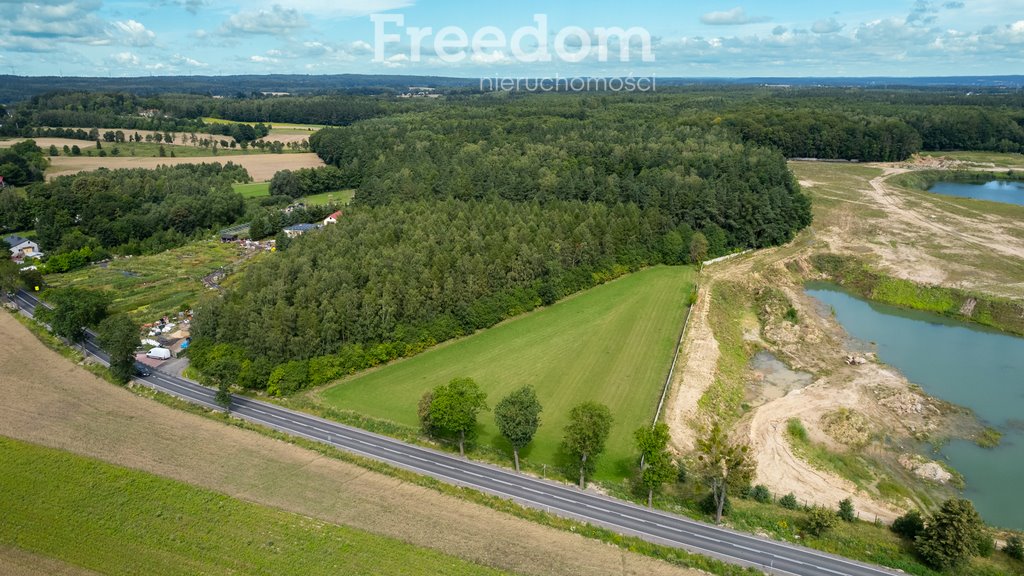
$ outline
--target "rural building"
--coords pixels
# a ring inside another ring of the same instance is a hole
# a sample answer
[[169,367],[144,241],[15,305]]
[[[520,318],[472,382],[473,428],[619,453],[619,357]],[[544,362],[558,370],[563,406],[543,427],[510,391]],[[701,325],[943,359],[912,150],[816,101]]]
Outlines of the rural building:
[[34,242],[16,235],[12,235],[4,238],[4,240],[10,247],[10,254],[12,259],[19,261],[29,258],[41,258],[44,254],[39,251],[39,246]]
[[333,224],[337,223],[338,219],[342,216],[342,211],[336,211],[328,216],[328,217],[324,219],[323,223],[324,225]]
[[299,202],[288,206],[284,209],[284,213],[289,214],[297,210],[303,209],[307,208],[304,203]]
[[284,228],[285,234],[290,238],[294,238],[318,227],[316,225],[308,223],[301,223],[303,224],[298,224]]

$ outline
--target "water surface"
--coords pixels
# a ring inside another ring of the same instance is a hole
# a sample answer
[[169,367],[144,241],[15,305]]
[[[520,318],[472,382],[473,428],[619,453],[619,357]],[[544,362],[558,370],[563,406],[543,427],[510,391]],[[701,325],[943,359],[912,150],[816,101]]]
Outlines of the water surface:
[[921,386],[928,394],[972,409],[981,419],[1003,432],[1003,442],[995,449],[983,449],[970,442],[956,441],[944,447],[942,453],[953,467],[965,476],[967,487],[965,492],[988,522],[1008,528],[1024,529],[1024,502],[1020,498],[1020,484],[1024,476],[1024,431],[1019,424],[1024,414],[1024,339],[958,322],[938,315],[867,302],[849,295],[833,284],[811,283],[807,287],[808,293],[834,310],[838,320],[852,337],[876,344],[880,360],[898,369],[911,381]]
[[939,182],[927,190],[930,192],[945,195],[983,200],[1020,205],[1024,205],[1024,182],[1019,181],[995,180],[981,184],[973,183]]

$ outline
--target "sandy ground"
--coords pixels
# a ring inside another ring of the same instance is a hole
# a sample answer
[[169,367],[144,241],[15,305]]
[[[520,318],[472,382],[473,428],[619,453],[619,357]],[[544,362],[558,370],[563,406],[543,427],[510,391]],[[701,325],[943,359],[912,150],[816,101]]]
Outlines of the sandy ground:
[[698,413],[697,402],[714,381],[718,360],[720,355],[718,343],[711,330],[708,320],[709,311],[712,304],[712,298],[710,288],[703,285],[699,288],[697,301],[692,309],[677,368],[670,386],[671,393],[665,411],[665,420],[670,428],[673,448],[682,454],[694,450]]
[[20,549],[0,545],[0,574],[7,576],[97,576],[95,572],[82,568],[64,563],[50,558],[39,556]]
[[[6,312],[0,312],[0,398],[0,431],[2,435],[65,450],[184,481],[246,500],[400,539],[415,545],[433,548],[486,565],[525,574],[663,575],[674,574],[698,574],[573,534],[541,526],[317,454],[292,445],[167,407],[102,381],[48,349]],[[13,574],[37,575],[23,570]],[[8,573],[1,562],[0,573]]]
[[266,154],[226,155],[192,158],[182,158],[102,157],[59,157],[51,158],[51,166],[46,175],[48,179],[84,171],[95,170],[102,167],[111,169],[126,168],[142,168],[151,169],[163,165],[210,163],[216,162],[221,163],[233,162],[246,168],[255,182],[269,181],[277,171],[324,166],[325,165],[315,153],[289,153],[287,154]]
[[[50,145],[55,145],[58,149],[62,149],[66,144],[69,148],[76,145],[81,148],[90,147],[94,147],[96,143],[81,140],[61,138],[34,138],[36,145],[43,149],[44,153],[47,151]],[[19,138],[8,140],[0,140],[0,148],[6,148],[11,147],[20,142],[24,141],[24,139]]]
[[[921,396],[901,374],[882,365],[846,366],[842,358],[854,352],[841,326],[802,291],[793,270],[810,270],[806,256],[822,249],[876,258],[875,263],[893,275],[924,283],[949,285],[1017,298],[1024,296],[1024,284],[1019,283],[1024,257],[1024,237],[1008,233],[1021,225],[997,213],[982,213],[965,203],[952,203],[941,197],[902,191],[887,183],[888,178],[919,166],[874,165],[883,170],[880,177],[849,178],[828,184],[804,178],[800,182],[813,196],[831,201],[831,207],[817,207],[815,225],[789,246],[763,251],[707,267],[702,274],[700,298],[685,337],[665,416],[671,430],[673,447],[685,453],[694,446],[694,424],[703,418],[697,402],[715,377],[720,352],[707,315],[715,282],[738,282],[749,287],[772,286],[783,290],[799,313],[800,325],[779,322],[747,336],[755,345],[769,350],[789,366],[815,375],[813,383],[802,389],[766,392],[753,373],[748,384],[748,400],[754,408],[735,427],[733,437],[750,445],[755,458],[756,479],[777,494],[794,493],[800,501],[834,507],[840,499],[850,497],[864,519],[890,521],[901,512],[897,506],[835,474],[816,469],[793,453],[786,431],[787,420],[796,417],[804,423],[812,440],[838,451],[861,449],[844,446],[824,432],[821,417],[842,407],[855,411],[877,432],[900,438],[964,423],[946,404]],[[878,456],[893,457],[875,443],[866,447]],[[906,471],[893,471],[898,483]],[[919,167],[934,168],[934,162],[926,162]]]

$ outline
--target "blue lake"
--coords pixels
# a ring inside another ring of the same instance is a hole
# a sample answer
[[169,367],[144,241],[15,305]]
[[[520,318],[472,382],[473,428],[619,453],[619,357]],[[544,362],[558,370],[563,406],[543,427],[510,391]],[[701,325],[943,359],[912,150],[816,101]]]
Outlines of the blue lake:
[[975,184],[948,182],[939,182],[929,188],[929,192],[945,195],[983,200],[1020,205],[1024,205],[1024,182],[1018,181],[995,180],[984,184]]
[[983,421],[1004,433],[1000,447],[985,450],[968,441],[955,441],[942,448],[942,454],[952,466],[964,475],[967,485],[965,494],[989,523],[1007,528],[1024,529],[1024,505],[1019,496],[1024,475],[1024,339],[954,321],[942,316],[873,303],[851,296],[835,285],[815,282],[807,285],[807,293],[834,310],[837,318],[850,336],[862,341],[876,343],[879,360],[896,368],[930,395],[972,409]]

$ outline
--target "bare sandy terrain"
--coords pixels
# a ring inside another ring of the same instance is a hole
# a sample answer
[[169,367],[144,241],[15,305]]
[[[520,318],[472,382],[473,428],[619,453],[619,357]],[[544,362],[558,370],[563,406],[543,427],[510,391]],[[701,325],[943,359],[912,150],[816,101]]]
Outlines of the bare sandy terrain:
[[[735,439],[749,444],[755,457],[756,479],[777,494],[794,493],[802,502],[832,506],[848,496],[865,519],[891,520],[912,502],[885,501],[873,485],[870,492],[831,472],[814,467],[794,453],[785,427],[790,418],[800,418],[812,441],[838,452],[866,450],[890,464],[900,456],[872,442],[862,446],[847,445],[828,434],[822,418],[842,408],[854,412],[875,435],[908,438],[917,433],[971,426],[945,404],[922,395],[897,371],[873,362],[860,366],[847,366],[843,358],[856,353],[841,326],[802,291],[797,270],[810,270],[806,257],[823,249],[867,258],[888,273],[917,282],[960,287],[1018,299],[1024,297],[1024,238],[1012,216],[1015,212],[994,207],[984,212],[971,203],[899,188],[887,182],[890,177],[917,168],[950,167],[927,158],[918,165],[870,165],[838,167],[821,163],[793,163],[801,184],[815,200],[815,223],[789,246],[761,251],[706,268],[702,274],[700,298],[685,336],[665,416],[671,430],[673,447],[685,453],[694,446],[694,423],[707,418],[697,404],[716,376],[720,351],[707,314],[716,282],[734,282],[753,290],[768,286],[782,290],[799,313],[799,326],[783,321],[752,330],[745,337],[758,347],[769,350],[790,367],[813,375],[812,383],[800,389],[771,390],[752,373],[748,375],[747,400],[753,408],[732,430]],[[889,470],[899,484],[907,480],[907,470]]]
[[671,393],[665,411],[665,420],[670,428],[673,448],[682,454],[694,450],[696,437],[696,427],[699,423],[697,402],[714,381],[720,354],[718,343],[711,330],[708,320],[708,315],[712,302],[711,290],[705,284],[699,288],[697,301],[692,309],[677,367],[670,387]]
[[[665,575],[672,574],[699,574],[572,534],[541,526],[355,466],[282,442],[164,406],[102,381],[48,349],[6,312],[0,312],[0,394],[0,435],[62,449],[195,484],[245,500],[397,538],[416,545],[433,548],[486,565],[525,574]],[[35,576],[38,572],[23,571],[14,573]]]
[[46,175],[48,179],[70,174],[102,168],[116,169],[121,168],[143,168],[150,169],[165,165],[232,162],[246,168],[255,182],[269,181],[277,171],[317,167],[325,165],[315,153],[290,153],[288,154],[264,154],[230,155],[190,158],[184,158],[102,157],[59,157],[51,158],[51,166]]

